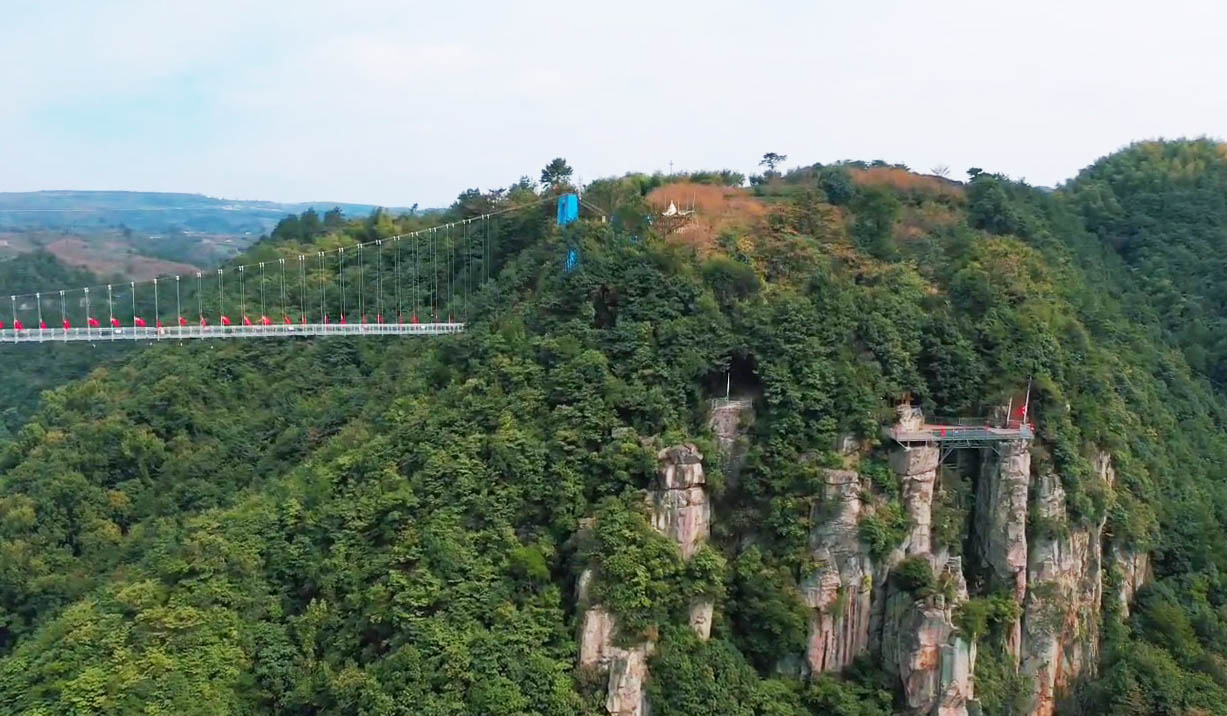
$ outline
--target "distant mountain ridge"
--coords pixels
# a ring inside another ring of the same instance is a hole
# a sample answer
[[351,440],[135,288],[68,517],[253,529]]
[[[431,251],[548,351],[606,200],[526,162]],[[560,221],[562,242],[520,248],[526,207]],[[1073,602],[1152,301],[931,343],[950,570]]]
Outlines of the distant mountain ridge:
[[[368,214],[379,205],[316,201],[285,203],[269,201],[224,199],[197,194],[163,192],[48,190],[29,192],[0,192],[0,230],[60,230],[85,231],[125,227],[138,232],[188,231],[218,234],[261,234],[269,232],[281,218],[291,213],[299,213],[312,208],[321,213],[336,207],[349,217]],[[411,210],[403,207],[384,207],[395,214]]]

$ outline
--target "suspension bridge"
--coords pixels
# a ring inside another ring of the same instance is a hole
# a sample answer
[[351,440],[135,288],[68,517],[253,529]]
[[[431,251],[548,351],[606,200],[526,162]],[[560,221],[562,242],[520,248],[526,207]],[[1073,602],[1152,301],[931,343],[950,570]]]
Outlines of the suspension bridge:
[[289,252],[273,244],[252,246],[251,253],[271,250],[280,255],[257,262],[140,281],[10,295],[10,317],[0,319],[0,343],[19,343],[182,340],[187,339],[251,339],[348,336],[437,336],[464,332],[473,294],[489,279],[500,216],[554,200],[546,199],[403,234],[309,252]]

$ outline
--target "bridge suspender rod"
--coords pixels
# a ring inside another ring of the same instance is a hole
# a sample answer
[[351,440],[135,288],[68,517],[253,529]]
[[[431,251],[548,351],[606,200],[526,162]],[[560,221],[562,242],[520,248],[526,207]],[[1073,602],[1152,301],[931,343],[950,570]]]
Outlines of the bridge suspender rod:
[[38,325],[40,332],[40,339],[45,326],[42,316],[41,299],[41,292],[36,292],[37,315]]
[[[198,280],[198,288],[197,292],[199,321],[202,324],[205,319],[205,315],[203,311],[203,293],[202,272],[196,272],[196,276]],[[201,328],[203,325],[198,324]]]
[[68,328],[68,323],[65,299],[65,293],[64,289],[59,291],[60,296],[62,324],[66,332]]
[[465,254],[462,258],[462,264],[465,268],[463,288],[464,287],[462,310],[462,318],[466,323],[468,319],[468,298],[469,274],[471,270],[471,253],[469,249],[470,229],[471,220],[467,220],[465,224],[464,239],[462,246],[462,250]]
[[360,325],[365,323],[364,282],[364,266],[362,248],[362,243],[358,243],[357,250],[359,267],[358,274],[358,304]]
[[403,320],[402,287],[401,254],[401,244],[399,236],[394,239],[394,271],[395,277],[394,282],[396,306],[396,322],[400,324]]
[[453,284],[454,263],[453,259],[454,251],[454,243],[450,234],[450,223],[445,234],[447,251],[447,265],[445,269],[445,275],[447,295],[447,302],[448,322],[452,322],[453,290],[452,282]]
[[266,300],[266,289],[265,284],[266,280],[265,269],[265,262],[260,262],[259,264],[261,276],[260,277],[260,295],[261,311],[260,318],[261,324],[262,326],[267,315]]
[[159,308],[159,302],[157,277],[153,278],[154,300],[154,309],[155,329],[157,332],[158,337],[160,340],[161,330]]
[[413,243],[413,258],[414,264],[412,273],[413,285],[413,322],[417,323],[418,295],[418,257],[420,240],[415,235]]
[[285,276],[285,258],[279,258],[280,269],[281,273],[281,296],[283,319],[288,319],[288,307]]
[[328,317],[326,305],[325,269],[324,256],[324,252],[319,250],[318,255],[320,270],[320,300],[321,318],[324,324],[328,324]]
[[[115,321],[114,317],[113,300],[112,287],[109,283],[107,286],[108,294],[108,304],[110,323],[113,329]],[[116,335],[112,329],[111,338],[113,341]]]
[[135,293],[135,282],[130,282],[132,314],[132,326],[135,328],[137,324],[137,317]]
[[299,299],[300,317],[300,322],[306,324],[306,309],[308,296],[306,288],[305,265],[305,257],[301,253],[298,258],[299,263],[300,281],[300,295]]
[[85,287],[84,291],[85,301],[87,336],[92,332],[92,328],[90,320],[91,316],[89,294],[89,288]]
[[11,303],[13,332],[14,342],[18,341],[18,332],[17,328],[18,322],[17,320],[15,294],[10,296]]
[[245,266],[238,266],[238,278],[240,297],[240,319],[246,319],[245,300],[244,280]]
[[344,256],[344,246],[338,249],[339,260],[338,277],[340,288],[341,305],[339,317],[342,323],[346,322],[347,303],[346,298],[343,260]]
[[183,326],[183,315],[181,305],[180,276],[176,274],[175,279],[176,305],[176,322],[179,326]]
[[377,239],[376,244],[378,248],[377,257],[377,305],[376,310],[377,314],[376,319],[377,323],[383,323],[383,258],[382,239]]
[[224,302],[224,278],[223,269],[220,268],[217,270],[219,282],[219,304],[218,308],[219,312],[219,324],[224,326],[224,321],[223,319],[225,315]]

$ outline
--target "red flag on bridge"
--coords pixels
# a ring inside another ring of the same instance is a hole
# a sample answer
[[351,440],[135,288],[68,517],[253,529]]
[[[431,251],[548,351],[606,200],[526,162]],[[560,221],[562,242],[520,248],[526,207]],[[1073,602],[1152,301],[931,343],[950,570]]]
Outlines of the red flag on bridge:
[[20,331],[24,329],[22,322],[18,319],[14,319],[14,330]]
[[187,322],[186,318],[181,315],[178,319],[178,322],[180,326],[187,326]]
[[94,317],[88,317],[88,326],[92,328],[97,328],[101,326],[100,320]]
[[47,326],[46,322],[44,321],[40,321],[40,330],[46,330]]
[[345,325],[346,321],[345,316],[342,312],[342,314],[340,314],[340,323]]
[[292,323],[291,318],[287,315],[285,316],[284,317],[284,324],[287,325],[291,325]]
[[228,316],[223,315],[221,318],[221,324],[227,327],[231,325],[231,321]]
[[71,327],[70,322],[68,319],[64,319],[63,322],[63,327],[66,331],[70,329]]
[[377,323],[380,324],[384,323],[384,319],[382,315],[383,314],[377,314]]
[[111,317],[110,321],[113,328],[120,328],[120,324],[117,318],[113,317]]
[[1016,415],[1019,420],[1026,420],[1028,410],[1028,406],[1025,402],[1018,407],[1016,411]]
[[248,316],[244,315],[243,320],[243,322],[242,320],[244,326],[249,326],[253,325],[252,322]]
[[140,316],[134,318],[134,325],[137,327],[143,327],[141,328],[147,327],[146,321]]
[[207,322],[207,318],[203,316],[201,316],[199,323],[200,327],[205,327],[208,325]]
[[414,324],[418,324],[419,322],[418,318],[415,312],[412,316],[412,321],[410,321]]
[[272,321],[271,320],[268,316],[262,316],[261,319],[261,324],[267,326],[271,325]]

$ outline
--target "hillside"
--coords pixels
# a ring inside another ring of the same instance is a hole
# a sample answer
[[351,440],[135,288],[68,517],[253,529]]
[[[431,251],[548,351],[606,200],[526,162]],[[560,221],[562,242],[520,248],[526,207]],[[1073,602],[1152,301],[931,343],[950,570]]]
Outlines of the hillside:
[[[1191,199],[1207,216],[1136,261],[1086,198],[1090,179],[1119,161],[1158,173],[1166,153],[1205,152],[1197,142],[1109,156],[1054,194],[983,172],[964,184],[855,164],[808,167],[743,189],[671,185],[636,175],[594,182],[585,197],[610,216],[560,228],[530,189],[461,195],[446,219],[520,207],[494,226],[491,254],[467,257],[488,280],[469,298],[467,332],[427,342],[351,340],[151,346],[53,391],[0,454],[0,691],[16,714],[640,714],[646,701],[656,716],[875,714],[1227,714],[1227,439],[1225,401],[1207,382],[1216,348],[1169,319],[1161,293],[1112,269],[1123,265],[1198,287],[1208,322],[1217,282],[1179,262],[1221,241],[1227,208]],[[982,416],[1017,406],[1028,388],[1036,438],[981,453],[896,448],[881,429],[921,408],[927,415]],[[314,220],[286,220],[247,255],[264,261],[416,229],[422,220],[383,214],[327,227]],[[1159,190],[1177,198],[1215,170],[1193,162]],[[1132,242],[1153,241],[1146,213],[1129,208]],[[662,218],[660,208],[690,196],[695,214]]]

